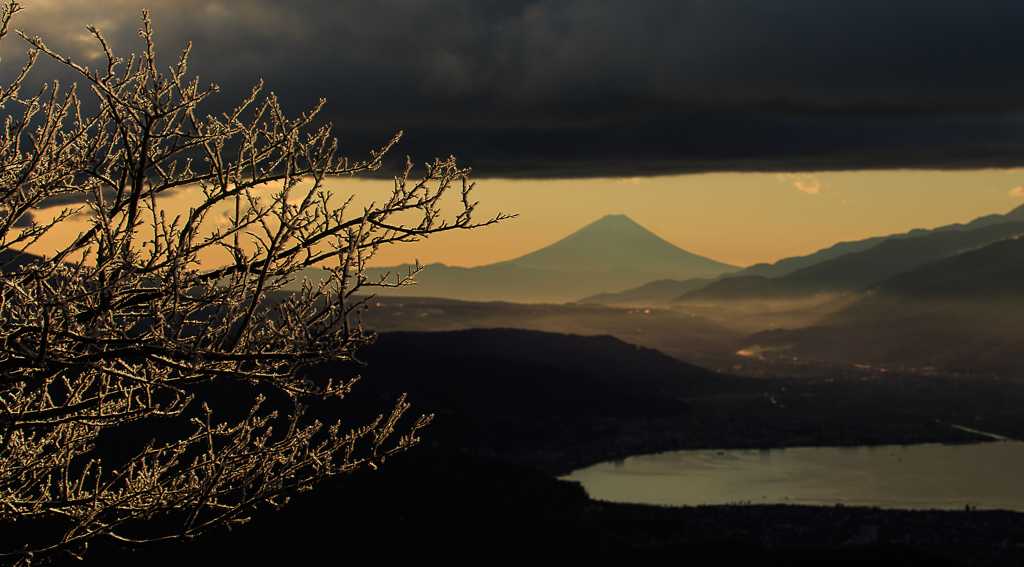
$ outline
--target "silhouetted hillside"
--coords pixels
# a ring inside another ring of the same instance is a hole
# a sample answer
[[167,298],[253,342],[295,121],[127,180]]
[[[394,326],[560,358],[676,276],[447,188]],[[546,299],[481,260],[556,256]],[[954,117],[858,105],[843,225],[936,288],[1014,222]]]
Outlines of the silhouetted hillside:
[[881,295],[894,295],[925,300],[984,301],[1005,298],[1024,298],[1024,238],[1011,238],[994,243],[979,249],[965,252],[954,257],[931,262],[878,283],[876,294]]
[[771,279],[760,276],[744,276],[727,278],[716,281],[701,289],[689,292],[680,297],[678,301],[699,301],[749,299],[773,299],[803,297],[824,293],[845,292],[876,283],[934,260],[948,257],[1024,233],[1024,221],[993,225],[969,231],[942,231],[915,238],[886,240],[866,251],[851,253],[795,271],[785,276]]
[[581,299],[576,303],[596,303],[606,305],[655,305],[667,302],[689,291],[699,289],[709,284],[712,280],[704,278],[695,278],[682,281],[671,279],[659,280],[651,282],[639,287],[630,289],[619,293],[603,293]]
[[1003,215],[995,214],[977,218],[967,223],[947,225],[930,230],[924,229],[915,229],[905,233],[869,238],[858,241],[838,243],[830,247],[805,256],[785,258],[772,264],[763,263],[755,264],[735,273],[736,276],[762,276],[768,278],[778,278],[804,268],[848,254],[868,250],[889,239],[901,239],[922,237],[936,232],[967,231],[1008,222],[1024,222],[1024,204]]
[[[362,351],[366,361],[372,361],[381,353],[389,353],[373,364],[380,366],[392,363],[395,358],[391,353],[403,352],[402,359],[421,360],[425,357],[434,356],[464,360],[475,357],[500,359],[509,363],[537,365],[584,377],[589,381],[596,381],[626,388],[640,395],[653,394],[664,397],[690,396],[705,390],[720,380],[720,376],[706,369],[679,361],[653,349],[636,346],[610,336],[583,336],[514,329],[475,329],[462,331],[431,333],[386,332],[373,344]],[[516,384],[508,386],[518,388],[524,387]],[[577,409],[585,409],[581,403]]]
[[39,256],[27,253],[17,253],[11,250],[2,250],[0,253],[0,273],[8,273],[21,268],[34,262],[41,259]]
[[[624,419],[670,418],[688,415],[690,407],[679,399],[721,389],[724,379],[713,372],[677,361],[657,351],[637,347],[607,336],[587,337],[508,329],[492,329],[433,333],[385,333],[373,344],[359,352],[367,367],[358,370],[362,377],[358,387],[344,402],[346,417],[367,422],[405,392],[415,411],[436,413],[431,438],[438,448],[496,455],[513,462],[536,462],[543,450],[571,461],[585,457],[588,443],[616,432],[601,429],[600,423]],[[352,376],[356,370],[350,363],[321,364],[308,370],[310,376]],[[580,456],[565,455],[566,449],[571,446]]]

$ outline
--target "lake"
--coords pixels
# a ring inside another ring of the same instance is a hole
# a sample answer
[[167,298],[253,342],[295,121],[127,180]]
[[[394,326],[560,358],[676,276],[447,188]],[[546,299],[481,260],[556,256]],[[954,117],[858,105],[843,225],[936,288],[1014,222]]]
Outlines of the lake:
[[1024,511],[1024,443],[1017,441],[998,441],[985,443],[950,445],[935,444],[844,447],[805,447],[757,450],[690,450],[632,457],[575,471],[562,479],[580,481],[592,498],[615,502],[669,505],[727,504],[731,503],[872,506],[894,509],[964,509],[967,505],[981,509],[1001,509]]

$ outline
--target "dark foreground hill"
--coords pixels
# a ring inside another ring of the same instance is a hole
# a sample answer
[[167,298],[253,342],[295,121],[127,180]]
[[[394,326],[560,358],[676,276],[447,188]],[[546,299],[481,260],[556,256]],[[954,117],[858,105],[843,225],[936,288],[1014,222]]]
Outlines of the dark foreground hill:
[[[1024,529],[1024,514],[1001,512],[911,512],[799,506],[715,506],[691,508],[664,508],[591,501],[577,484],[555,480],[530,470],[479,457],[420,451],[390,459],[379,471],[363,470],[296,497],[283,510],[258,513],[248,524],[175,546],[129,552],[94,544],[80,566],[221,567],[227,565],[396,565],[407,564],[482,565],[578,564],[599,565],[683,565],[712,566],[749,564],[858,566],[886,561],[904,565],[966,565],[957,559],[1013,560],[1019,556],[1012,544]],[[854,542],[867,525],[875,527],[881,541],[865,545]]]
[[17,253],[9,249],[0,251],[0,273],[8,274],[35,262],[42,259],[42,258],[33,254],[25,253]]
[[[435,422],[420,433],[423,443],[413,452],[388,459],[379,471],[363,469],[297,497],[281,511],[259,511],[251,523],[171,548],[124,553],[93,545],[85,565],[160,565],[291,564],[428,562],[522,564],[540,557],[559,562],[722,565],[753,561],[800,565],[861,565],[870,561],[914,561],[928,565],[957,564],[925,553],[963,559],[1020,560],[1024,515],[999,512],[906,512],[859,508],[780,506],[718,506],[670,509],[590,501],[578,486],[552,479],[548,474],[632,454],[697,447],[761,447],[971,440],[973,435],[946,425],[960,418],[981,429],[1013,436],[1024,433],[1017,408],[1024,385],[1005,381],[966,381],[895,373],[795,380],[745,379],[716,374],[614,339],[498,329],[456,332],[386,334],[361,354],[367,364],[350,397],[327,405],[310,404],[310,417],[359,425],[368,416],[388,409],[399,392],[406,391],[415,412],[435,413]],[[315,378],[350,376],[351,366],[321,366],[309,370]],[[877,529],[878,544],[857,543],[860,533]],[[232,399],[208,391],[204,399],[230,404]]]
[[[430,333],[386,333],[359,354],[368,366],[359,370],[364,385],[351,394],[349,405],[381,408],[380,400],[394,400],[405,392],[416,411],[437,413],[434,440],[443,448],[472,451],[552,471],[563,470],[566,464],[593,461],[595,448],[610,436],[620,435],[613,423],[638,419],[683,419],[692,412],[685,400],[720,391],[733,379],[681,362],[652,349],[638,347],[608,336],[587,337],[511,329],[491,329]],[[323,365],[310,370],[321,375],[351,375],[356,369],[343,363]],[[634,452],[649,449],[663,433],[638,436]]]

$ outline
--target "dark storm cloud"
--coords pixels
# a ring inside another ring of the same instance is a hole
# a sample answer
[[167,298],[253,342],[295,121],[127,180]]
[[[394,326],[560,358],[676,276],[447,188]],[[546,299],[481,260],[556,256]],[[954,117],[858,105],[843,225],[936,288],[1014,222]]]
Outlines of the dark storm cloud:
[[[73,209],[95,200],[93,193],[82,191],[70,193],[61,193],[45,198],[40,204],[40,208],[60,207]],[[111,203],[117,198],[117,192],[114,188],[104,187],[102,192],[105,203]],[[176,190],[172,190],[165,196],[173,196]]]
[[[626,175],[715,170],[775,170],[880,167],[968,167],[1024,164],[1024,35],[1024,5],[1015,2],[745,1],[496,1],[380,0],[363,2],[234,0],[222,2],[181,1],[150,5],[159,48],[169,64],[188,40],[194,41],[190,70],[223,88],[208,110],[223,110],[241,98],[261,77],[293,113],[328,99],[323,118],[330,120],[352,158],[382,144],[396,131],[405,129],[406,137],[396,151],[420,161],[453,153],[483,176],[559,176]],[[53,2],[30,7],[15,24],[82,62],[96,52],[81,26],[98,25],[121,54],[141,49],[136,33],[141,4],[123,0],[99,0],[89,3]]]
[[32,225],[33,216],[30,212],[26,212],[14,222],[13,227],[16,228],[26,228]]

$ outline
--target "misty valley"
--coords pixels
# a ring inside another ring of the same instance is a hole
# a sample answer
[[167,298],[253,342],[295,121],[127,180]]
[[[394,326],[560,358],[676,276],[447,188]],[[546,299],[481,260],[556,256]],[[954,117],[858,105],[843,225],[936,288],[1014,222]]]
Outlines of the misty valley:
[[[466,561],[496,548],[523,562],[541,552],[562,560],[674,562],[684,556],[696,564],[772,558],[794,564],[853,563],[894,557],[940,564],[1015,564],[1024,559],[1024,450],[1024,373],[1024,238],[1024,207],[971,222],[835,245],[813,254],[740,269],[682,251],[622,215],[607,216],[548,247],[517,259],[471,269],[430,264],[417,276],[418,286],[380,290],[360,315],[362,325],[380,334],[353,362],[322,364],[305,369],[311,378],[359,375],[361,379],[343,401],[310,406],[310,413],[366,422],[405,392],[414,412],[435,414],[416,449],[391,459],[379,471],[359,470],[337,486],[297,497],[282,512],[241,527],[212,547],[197,541],[157,553],[91,553],[85,560],[177,564],[200,552],[209,560],[311,561],[324,561],[331,553],[312,544],[328,528],[312,520],[326,509],[347,511],[332,528],[365,545],[346,554],[369,561],[384,546],[392,557],[412,558],[431,552]],[[407,273],[406,265],[367,269],[370,279]],[[284,551],[262,542],[282,532],[296,544]],[[619,497],[629,478],[642,497]],[[683,473],[695,475],[681,485],[659,484]]]

